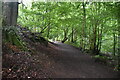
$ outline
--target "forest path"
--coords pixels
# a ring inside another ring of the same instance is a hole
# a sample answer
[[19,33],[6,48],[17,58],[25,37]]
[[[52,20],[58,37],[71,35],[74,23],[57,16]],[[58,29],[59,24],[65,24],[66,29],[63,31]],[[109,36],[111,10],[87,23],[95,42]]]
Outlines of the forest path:
[[[54,55],[53,54],[52,58],[54,61],[55,62],[53,66],[54,67],[53,69],[51,68],[52,73],[53,73],[51,77],[54,78],[114,78],[118,77],[117,72],[113,71],[112,69],[107,66],[103,65],[99,63],[97,63],[92,59],[90,55],[86,54],[84,54],[78,49],[70,45],[65,44],[58,42],[54,42],[58,52],[54,53]],[[53,56],[55,55],[57,55],[57,56]]]

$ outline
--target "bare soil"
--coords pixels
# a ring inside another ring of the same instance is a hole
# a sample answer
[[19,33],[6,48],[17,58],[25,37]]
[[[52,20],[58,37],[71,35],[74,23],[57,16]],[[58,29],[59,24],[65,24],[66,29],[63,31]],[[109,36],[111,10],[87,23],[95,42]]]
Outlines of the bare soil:
[[53,69],[51,67],[50,69],[53,74],[50,76],[53,78],[118,78],[119,76],[119,74],[115,71],[112,70],[114,69],[103,64],[97,63],[91,58],[91,56],[82,52],[78,49],[72,46],[58,42],[54,42],[56,43],[54,44],[56,48],[54,48],[58,51],[51,53],[46,54],[49,55],[49,56],[52,60],[53,62],[54,60]]
[[112,67],[109,67],[103,64],[97,63],[94,60],[89,54],[84,53],[78,49],[70,45],[64,44],[59,42],[49,43],[48,47],[45,46],[38,43],[29,42],[29,47],[35,52],[20,52],[11,54],[7,48],[5,47],[3,47],[3,78],[119,78],[119,75],[117,71],[114,71]]

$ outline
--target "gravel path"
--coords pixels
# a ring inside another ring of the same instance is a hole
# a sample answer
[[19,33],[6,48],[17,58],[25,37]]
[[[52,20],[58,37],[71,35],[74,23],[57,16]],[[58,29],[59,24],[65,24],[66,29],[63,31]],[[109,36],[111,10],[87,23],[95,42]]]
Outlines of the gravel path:
[[[114,71],[110,68],[109,67],[99,63],[97,63],[90,57],[91,56],[87,54],[83,54],[80,50],[75,48],[72,46],[58,42],[54,42],[57,48],[57,50],[51,58],[53,59],[55,63],[53,65],[54,68],[53,69],[51,68],[52,73],[53,73],[51,77],[52,78],[118,78],[118,73]],[[58,56],[53,56],[56,55]]]

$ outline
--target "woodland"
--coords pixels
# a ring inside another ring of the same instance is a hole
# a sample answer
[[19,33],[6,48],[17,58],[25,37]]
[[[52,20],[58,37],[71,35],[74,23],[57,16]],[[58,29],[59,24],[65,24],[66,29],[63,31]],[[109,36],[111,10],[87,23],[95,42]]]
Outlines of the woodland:
[[2,72],[3,78],[119,78],[120,74],[120,38],[119,40],[120,34],[120,2],[33,2],[28,6],[21,2],[2,2],[3,13],[2,26],[3,26],[2,33],[2,53],[3,59]]

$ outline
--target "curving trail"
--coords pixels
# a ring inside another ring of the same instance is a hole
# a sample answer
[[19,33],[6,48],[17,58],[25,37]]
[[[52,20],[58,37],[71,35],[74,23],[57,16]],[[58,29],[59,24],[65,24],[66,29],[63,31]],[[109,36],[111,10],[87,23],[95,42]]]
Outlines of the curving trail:
[[65,44],[58,42],[54,42],[54,43],[57,48],[57,52],[53,54],[55,54],[58,56],[52,56],[52,61],[53,59],[55,63],[53,65],[54,68],[51,68],[51,72],[53,73],[51,77],[52,78],[118,78],[118,73],[114,71],[110,68],[109,67],[99,63],[97,63],[90,57],[91,56],[87,54],[83,54],[80,50],[75,48],[75,47]]

